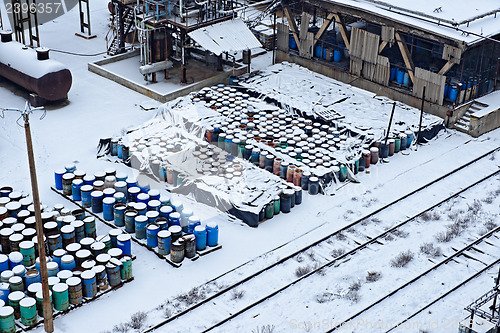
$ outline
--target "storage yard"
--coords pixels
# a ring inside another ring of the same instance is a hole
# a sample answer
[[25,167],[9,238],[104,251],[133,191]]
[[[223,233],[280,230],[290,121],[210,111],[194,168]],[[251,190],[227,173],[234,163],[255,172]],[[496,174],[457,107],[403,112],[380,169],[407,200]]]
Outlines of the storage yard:
[[[487,0],[472,18],[441,0],[441,12],[417,2],[408,9],[376,1],[272,1],[266,4],[236,1],[200,2],[139,1],[134,3],[98,0],[87,10],[67,1],[59,17],[40,16],[38,31],[19,44],[20,32],[8,14],[7,2],[0,5],[2,27],[0,51],[0,332],[315,332],[496,332],[500,307],[497,301],[500,266],[500,151],[498,65],[491,59],[499,57],[498,5]],[[27,110],[41,207],[39,218],[32,186],[26,138]],[[392,13],[395,26],[390,29],[386,12]],[[37,235],[43,231],[46,246],[40,246]],[[471,32],[467,35],[455,32],[448,25]]]

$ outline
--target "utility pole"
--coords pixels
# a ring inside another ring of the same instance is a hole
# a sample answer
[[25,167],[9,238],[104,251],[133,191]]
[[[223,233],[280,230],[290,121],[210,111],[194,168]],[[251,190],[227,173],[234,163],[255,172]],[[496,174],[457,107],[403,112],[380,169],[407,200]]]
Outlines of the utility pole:
[[34,207],[35,213],[37,240],[40,262],[40,269],[42,286],[43,300],[43,306],[44,326],[46,333],[50,333],[54,332],[52,306],[49,293],[48,276],[46,264],[46,259],[45,246],[42,221],[41,217],[40,204],[37,179],[30,127],[29,120],[29,115],[34,111],[43,109],[41,108],[34,108],[33,110],[27,101],[26,103],[24,111],[17,109],[3,109],[7,111],[16,111],[20,112],[24,121],[24,125],[26,138],[28,157]]

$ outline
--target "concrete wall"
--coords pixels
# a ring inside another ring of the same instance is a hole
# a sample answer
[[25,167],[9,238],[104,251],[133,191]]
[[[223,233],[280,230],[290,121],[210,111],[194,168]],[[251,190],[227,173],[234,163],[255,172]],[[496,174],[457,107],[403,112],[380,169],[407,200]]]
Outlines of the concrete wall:
[[478,137],[483,134],[493,130],[500,127],[500,108],[487,114],[481,117],[477,117],[473,115],[470,118],[469,134],[474,137]]
[[[313,71],[351,85],[374,93],[378,95],[385,96],[389,98],[406,104],[419,109],[421,108],[421,99],[420,99],[397,90],[390,87],[386,87],[379,84],[334,68],[317,61],[304,58],[278,50],[276,52],[276,62],[281,62],[285,61],[289,62],[296,63]],[[447,111],[451,110],[450,108],[425,101],[424,108],[426,113],[432,114],[447,120]],[[450,128],[459,118],[454,113],[453,116],[449,117],[449,124]]]

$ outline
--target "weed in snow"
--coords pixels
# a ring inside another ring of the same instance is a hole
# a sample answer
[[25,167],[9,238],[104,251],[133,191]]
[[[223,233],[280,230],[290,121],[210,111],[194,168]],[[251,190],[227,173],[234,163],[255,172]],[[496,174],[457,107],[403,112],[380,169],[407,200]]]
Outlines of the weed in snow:
[[345,249],[339,248],[337,249],[335,249],[331,251],[331,255],[334,259],[335,258],[342,256],[344,253],[345,255]]
[[264,325],[262,326],[252,330],[252,333],[273,333],[275,328],[275,326],[273,325]]
[[336,234],[336,239],[342,241],[346,239],[346,236],[341,232],[340,232]]
[[243,298],[246,292],[244,290],[240,290],[234,289],[231,294],[231,300],[235,300]]
[[379,280],[382,276],[383,275],[379,272],[369,272],[371,271],[367,272],[366,281],[369,282],[375,282]]
[[434,257],[437,257],[442,255],[442,252],[440,247],[435,247],[433,243],[427,242],[429,243],[423,243],[420,247],[420,252],[427,255]]
[[129,324],[130,327],[136,330],[138,330],[142,329],[145,324],[147,318],[147,314],[144,312],[141,311],[134,313],[131,317]]
[[300,278],[308,273],[312,270],[312,267],[308,265],[304,266],[302,266],[297,268],[295,271],[295,273],[296,277]]
[[413,260],[414,256],[413,252],[409,250],[405,252],[402,252],[394,258],[391,261],[391,266],[393,267],[400,268],[404,267],[410,262]]

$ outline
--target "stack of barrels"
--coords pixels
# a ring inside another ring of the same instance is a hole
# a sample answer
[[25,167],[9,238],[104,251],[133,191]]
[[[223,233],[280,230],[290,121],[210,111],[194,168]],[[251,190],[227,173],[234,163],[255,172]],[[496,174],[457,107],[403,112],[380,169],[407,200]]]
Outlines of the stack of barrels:
[[[195,257],[197,251],[203,250],[208,246],[213,247],[218,244],[218,225],[213,222],[203,226],[200,220],[190,208],[186,207],[178,200],[170,201],[170,196],[160,196],[160,191],[138,183],[135,179],[130,178],[125,174],[116,173],[114,169],[96,172],[90,177],[81,173],[83,184],[72,176],[79,171],[65,168],[66,172],[61,175],[62,171],[55,171],[55,183],[56,189],[62,189],[64,194],[71,197],[76,201],[81,201],[83,206],[91,209],[94,214],[102,214],[103,219],[113,223],[118,228],[110,231],[115,234],[119,248],[127,244],[130,253],[130,240],[132,236],[137,240],[145,243],[148,247],[164,256],[170,254],[173,262],[181,262],[185,257],[190,258]],[[72,181],[72,187],[64,183],[65,176],[69,174]]]
[[[85,297],[89,299],[96,296],[97,292],[119,284],[124,280],[132,279],[130,243],[120,246],[116,241],[113,243],[110,236],[97,236],[94,216],[86,217],[82,210],[70,210],[59,204],[50,211],[46,206],[41,206],[45,248],[47,256],[47,267],[52,306],[55,311],[67,311],[71,305],[79,305]],[[40,270],[40,262],[38,256],[38,240],[35,227],[34,206],[29,198],[24,198],[10,187],[1,187],[0,198],[7,198],[11,201],[0,205],[0,306],[0,313],[5,314],[0,316],[0,327],[14,327],[12,321],[19,318],[24,326],[31,326],[37,323],[38,317],[43,315]],[[14,201],[18,209],[12,209]],[[14,310],[5,309],[10,307]]]

